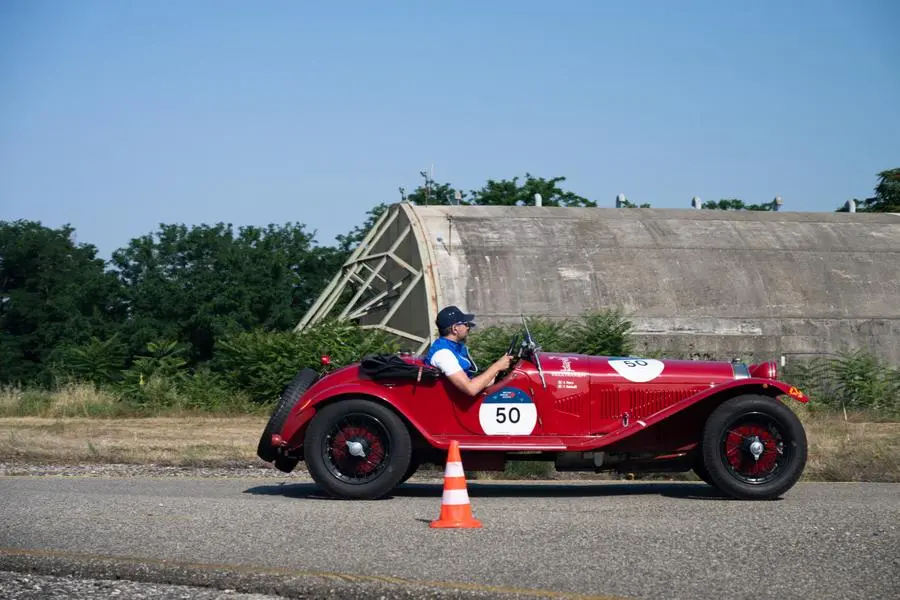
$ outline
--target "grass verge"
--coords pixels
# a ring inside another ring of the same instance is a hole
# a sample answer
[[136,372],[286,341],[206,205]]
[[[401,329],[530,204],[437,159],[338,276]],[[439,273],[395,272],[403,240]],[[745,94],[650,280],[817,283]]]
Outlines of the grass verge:
[[0,418],[0,461],[37,464],[54,464],[58,465],[115,463],[126,464],[151,464],[169,466],[231,466],[257,463],[256,445],[267,419],[263,417],[207,417],[164,417],[105,419],[76,417],[58,418],[26,417]]
[[66,382],[51,390],[10,386],[0,387],[0,417],[27,417],[58,418],[77,417],[102,419],[112,418],[209,416],[268,415],[272,406],[250,401],[246,395],[222,393],[216,396],[214,403],[199,403],[188,395],[176,393],[168,394],[156,393],[154,402],[142,403],[126,400],[121,394],[84,382]]
[[[0,461],[22,463],[66,465],[114,463],[204,467],[264,464],[255,456],[257,442],[268,417],[247,415],[226,417],[198,416],[103,419],[84,417],[0,417]],[[872,422],[862,413],[850,413],[847,420],[839,413],[816,414],[800,411],[809,440],[809,459],[804,475],[805,481],[865,481],[900,482],[900,422]],[[550,463],[510,462],[505,473],[470,473],[471,479],[543,479],[588,478],[609,479],[610,475],[556,473]],[[652,475],[653,479],[696,479],[693,473]]]

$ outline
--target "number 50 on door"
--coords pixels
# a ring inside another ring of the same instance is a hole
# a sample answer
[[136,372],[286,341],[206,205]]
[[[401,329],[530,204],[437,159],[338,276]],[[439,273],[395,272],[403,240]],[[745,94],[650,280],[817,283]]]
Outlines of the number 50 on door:
[[537,420],[537,412],[533,400],[526,394],[516,388],[505,388],[487,397],[479,408],[479,422],[485,434],[490,435],[530,435],[534,430]]

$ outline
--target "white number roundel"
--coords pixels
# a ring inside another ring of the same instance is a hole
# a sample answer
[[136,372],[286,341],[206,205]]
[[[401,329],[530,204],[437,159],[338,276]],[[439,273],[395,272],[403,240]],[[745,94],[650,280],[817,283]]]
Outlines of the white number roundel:
[[628,359],[616,359],[608,361],[611,366],[623,377],[629,381],[639,383],[648,382],[657,378],[662,372],[664,368],[664,364],[661,360],[649,359],[630,358]]
[[530,397],[517,388],[505,388],[486,397],[479,409],[479,419],[483,432],[488,435],[530,435],[534,430],[537,420],[537,413],[535,405]]

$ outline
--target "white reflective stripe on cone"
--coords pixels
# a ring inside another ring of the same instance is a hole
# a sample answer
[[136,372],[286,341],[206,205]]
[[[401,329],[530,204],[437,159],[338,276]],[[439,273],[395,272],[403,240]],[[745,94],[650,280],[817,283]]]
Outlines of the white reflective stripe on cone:
[[447,505],[452,505],[469,504],[469,498],[466,490],[462,489],[460,490],[444,490],[442,498],[442,504]]
[[445,475],[447,477],[464,477],[464,470],[461,462],[446,462]]

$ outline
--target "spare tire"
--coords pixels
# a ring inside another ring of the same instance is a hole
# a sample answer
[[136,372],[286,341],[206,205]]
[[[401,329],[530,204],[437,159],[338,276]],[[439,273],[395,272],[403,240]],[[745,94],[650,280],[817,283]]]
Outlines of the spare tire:
[[266,462],[272,462],[279,456],[276,449],[271,442],[272,435],[281,431],[288,416],[296,404],[310,386],[319,378],[319,374],[311,368],[303,368],[285,388],[281,395],[279,400],[274,409],[258,443],[257,455]]

